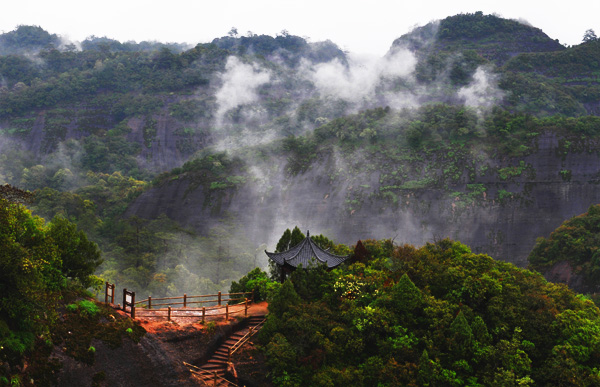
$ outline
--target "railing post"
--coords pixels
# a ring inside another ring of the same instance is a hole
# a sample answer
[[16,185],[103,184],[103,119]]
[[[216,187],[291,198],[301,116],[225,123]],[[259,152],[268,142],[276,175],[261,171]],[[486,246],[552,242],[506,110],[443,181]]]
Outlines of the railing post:
[[110,282],[106,281],[105,288],[105,304],[108,304],[108,295],[109,283]]
[[214,375],[214,384],[212,384],[216,387],[217,385],[218,380],[217,379],[218,375],[217,377],[217,373],[215,370]]
[[183,307],[186,308],[187,306],[187,297],[186,293],[184,293],[183,298]]
[[221,291],[219,291],[218,294],[218,306],[221,306]]
[[134,319],[135,319],[135,292],[131,292],[131,318]]
[[110,295],[111,299],[111,304],[114,304],[115,290],[115,284],[111,284],[111,297]]
[[245,298],[245,317],[247,317],[248,311],[248,300],[249,299]]
[[251,297],[252,303],[255,303],[255,291],[253,288],[252,293],[252,299]]
[[168,306],[168,321],[171,321],[171,308],[172,307]]
[[205,307],[202,307],[202,321],[203,325],[205,323],[205,319],[206,309]]
[[123,290],[123,311],[127,312],[126,311],[126,298],[127,290],[125,287]]
[[226,313],[225,318],[226,316],[226,321],[228,320],[229,316],[229,306],[227,303],[226,308]]
[[152,299],[150,295],[148,298],[148,309],[152,309]]

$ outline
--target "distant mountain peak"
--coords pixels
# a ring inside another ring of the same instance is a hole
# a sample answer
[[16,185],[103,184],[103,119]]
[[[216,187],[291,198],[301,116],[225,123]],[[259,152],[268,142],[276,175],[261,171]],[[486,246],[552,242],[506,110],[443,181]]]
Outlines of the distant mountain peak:
[[424,26],[419,27],[395,40],[392,45],[391,51],[405,47],[421,56],[426,55],[433,51],[456,51],[471,49],[476,51],[485,58],[499,65],[503,64],[509,59],[521,53],[558,51],[566,49],[557,40],[553,40],[540,29],[516,20],[503,18],[495,15],[486,15],[481,12],[474,12],[450,16],[442,20],[431,22]]

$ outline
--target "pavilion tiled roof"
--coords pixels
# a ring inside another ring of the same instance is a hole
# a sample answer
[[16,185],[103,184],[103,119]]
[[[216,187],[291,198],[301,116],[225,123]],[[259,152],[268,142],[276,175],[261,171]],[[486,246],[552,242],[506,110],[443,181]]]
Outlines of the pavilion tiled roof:
[[302,242],[286,251],[277,253],[272,253],[265,251],[269,258],[281,266],[287,264],[296,268],[301,264],[304,269],[314,263],[327,264],[328,269],[336,267],[345,261],[349,256],[343,256],[335,255],[319,247],[310,237],[309,233],[307,231],[307,236]]

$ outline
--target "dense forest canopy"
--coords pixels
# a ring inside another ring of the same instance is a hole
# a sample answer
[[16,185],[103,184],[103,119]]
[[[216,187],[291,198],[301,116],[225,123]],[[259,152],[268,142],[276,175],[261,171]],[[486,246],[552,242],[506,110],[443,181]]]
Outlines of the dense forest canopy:
[[472,252],[464,245],[446,239],[417,248],[409,245],[396,246],[390,240],[362,242],[365,260],[328,271],[323,267],[317,266],[295,271],[284,284],[269,284],[265,273],[254,271],[240,281],[245,290],[269,291],[269,317],[259,336],[275,385],[286,386],[314,385],[327,386],[350,384],[360,386],[386,385],[486,386],[495,385],[550,386],[590,386],[598,384],[599,332],[600,312],[592,301],[574,293],[565,286],[548,283],[541,275]]

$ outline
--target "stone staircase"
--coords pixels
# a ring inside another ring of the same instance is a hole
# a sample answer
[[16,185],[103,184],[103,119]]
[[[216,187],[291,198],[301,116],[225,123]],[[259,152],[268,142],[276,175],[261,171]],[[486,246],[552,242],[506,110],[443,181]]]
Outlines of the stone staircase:
[[237,385],[224,378],[230,363],[230,356],[257,332],[262,326],[265,320],[265,315],[250,316],[247,326],[230,334],[226,340],[218,347],[206,363],[199,367],[188,363],[184,363],[194,375],[204,382],[207,386],[237,387]]

